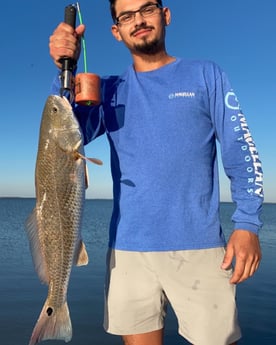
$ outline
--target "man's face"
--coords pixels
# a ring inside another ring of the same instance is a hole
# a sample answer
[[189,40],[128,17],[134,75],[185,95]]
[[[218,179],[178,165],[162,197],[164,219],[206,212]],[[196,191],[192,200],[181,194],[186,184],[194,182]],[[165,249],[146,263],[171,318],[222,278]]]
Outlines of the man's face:
[[112,26],[112,32],[115,38],[120,41],[123,41],[133,54],[138,54],[140,53],[145,54],[154,54],[164,49],[165,30],[165,26],[169,24],[170,16],[169,10],[166,8],[161,9],[157,6],[157,2],[154,0],[117,0],[115,8],[116,12],[116,16],[118,19],[118,24]]

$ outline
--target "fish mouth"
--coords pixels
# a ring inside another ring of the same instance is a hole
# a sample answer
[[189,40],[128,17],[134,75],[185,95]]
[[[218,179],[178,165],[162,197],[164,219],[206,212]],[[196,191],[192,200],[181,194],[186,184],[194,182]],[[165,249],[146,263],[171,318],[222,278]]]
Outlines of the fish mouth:
[[64,107],[66,107],[68,109],[72,109],[72,108],[71,104],[66,96],[55,95],[51,95],[53,102],[55,102],[55,101],[60,103],[61,102],[63,103]]
[[65,106],[69,109],[72,109],[72,105],[71,104],[66,96],[61,96],[63,97],[59,96],[57,97],[61,97],[65,102]]

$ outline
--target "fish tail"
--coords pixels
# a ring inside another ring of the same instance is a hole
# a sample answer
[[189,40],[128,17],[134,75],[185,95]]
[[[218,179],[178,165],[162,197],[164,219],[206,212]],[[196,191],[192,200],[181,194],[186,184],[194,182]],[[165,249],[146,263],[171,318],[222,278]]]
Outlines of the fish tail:
[[48,340],[52,339],[63,340],[66,342],[70,341],[72,337],[72,328],[70,316],[67,301],[59,308],[55,310],[54,308],[49,305],[48,300],[46,300],[40,315],[37,322],[35,326],[30,340],[29,345],[34,345],[38,343],[43,340]]

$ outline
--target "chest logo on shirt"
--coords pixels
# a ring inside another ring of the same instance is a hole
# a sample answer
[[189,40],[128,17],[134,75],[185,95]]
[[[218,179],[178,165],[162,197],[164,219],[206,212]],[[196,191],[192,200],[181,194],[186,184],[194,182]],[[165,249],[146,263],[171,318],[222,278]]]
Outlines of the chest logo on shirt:
[[195,92],[185,91],[181,91],[183,92],[178,92],[170,93],[168,97],[171,100],[181,98],[195,98],[196,95]]

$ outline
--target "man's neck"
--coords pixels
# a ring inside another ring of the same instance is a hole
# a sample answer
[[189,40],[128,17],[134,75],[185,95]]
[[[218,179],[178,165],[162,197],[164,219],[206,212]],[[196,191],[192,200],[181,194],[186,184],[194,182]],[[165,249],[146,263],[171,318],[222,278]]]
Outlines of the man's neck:
[[157,54],[151,55],[143,54],[143,55],[132,54],[133,62],[133,64],[135,71],[140,72],[145,72],[154,70],[159,68],[174,61],[175,61],[175,57],[173,57],[169,55],[164,51]]

